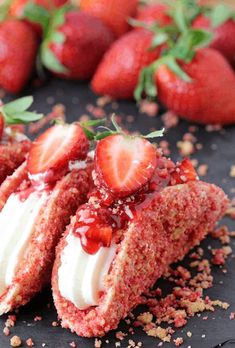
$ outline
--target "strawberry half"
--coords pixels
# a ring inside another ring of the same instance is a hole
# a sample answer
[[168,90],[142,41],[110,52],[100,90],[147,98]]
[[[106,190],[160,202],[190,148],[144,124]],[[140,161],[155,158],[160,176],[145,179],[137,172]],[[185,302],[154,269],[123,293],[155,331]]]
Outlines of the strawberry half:
[[172,184],[174,185],[181,184],[185,183],[189,181],[194,181],[198,179],[198,177],[197,173],[190,160],[191,159],[186,158],[184,159],[183,159],[181,163],[178,164],[175,170],[172,174]]
[[156,148],[147,140],[140,137],[132,137],[122,134],[114,134],[101,140],[98,144],[96,149],[95,168],[99,178],[104,185],[117,197],[122,197],[130,195],[140,189],[152,176],[156,166]]
[[82,128],[79,124],[74,123],[69,125],[65,124],[56,125],[50,128],[46,131],[34,141],[28,157],[27,164],[28,170],[32,175],[41,173],[45,173],[51,170],[55,171],[63,169],[68,165],[69,161],[80,159],[85,159],[88,151],[89,144],[85,134]]

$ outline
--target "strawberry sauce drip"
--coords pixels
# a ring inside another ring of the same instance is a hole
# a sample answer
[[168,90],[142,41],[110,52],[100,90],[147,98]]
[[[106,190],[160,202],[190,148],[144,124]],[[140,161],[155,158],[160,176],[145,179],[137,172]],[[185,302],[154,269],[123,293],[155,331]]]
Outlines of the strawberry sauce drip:
[[80,237],[82,246],[85,251],[90,254],[94,254],[98,251],[100,247],[108,247],[111,245],[112,235],[118,230],[127,228],[129,222],[133,219],[138,216],[138,213],[147,208],[155,197],[166,187],[181,183],[179,178],[176,183],[175,178],[179,170],[180,164],[176,165],[170,160],[163,157],[159,157],[156,169],[152,177],[148,183],[138,191],[130,196],[121,199],[115,197],[101,186],[99,186],[99,181],[95,179],[96,188],[94,190],[90,195],[90,203],[88,203],[79,208],[76,215],[76,220],[72,231],[75,235]]

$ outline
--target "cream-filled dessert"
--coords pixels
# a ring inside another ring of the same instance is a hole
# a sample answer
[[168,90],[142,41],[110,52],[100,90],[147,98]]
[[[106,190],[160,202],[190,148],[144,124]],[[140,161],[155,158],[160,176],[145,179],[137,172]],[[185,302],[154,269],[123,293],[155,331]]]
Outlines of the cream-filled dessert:
[[17,271],[17,268],[23,259],[29,243],[39,213],[46,201],[48,196],[45,192],[41,194],[37,192],[32,192],[26,199],[22,199],[19,194],[15,193],[11,194],[6,203],[0,215],[0,231],[5,231],[1,233],[0,256],[0,297],[6,290],[9,285],[10,286],[13,279]]
[[21,165],[14,174],[6,179],[0,187],[0,314],[16,308],[26,303],[46,284],[50,281],[51,273],[55,252],[55,248],[63,232],[71,217],[80,205],[86,203],[91,181],[91,171],[93,167],[92,159],[88,155],[89,144],[83,129],[79,124],[62,124],[53,126],[33,142],[26,162]]
[[[95,151],[93,177],[94,184],[87,203],[79,207],[58,246],[52,277],[53,298],[63,327],[68,328],[79,335],[87,337],[100,336],[117,327],[119,321],[141,302],[141,294],[148,290],[167,269],[170,264],[183,258],[186,253],[203,239],[223,214],[227,205],[227,199],[222,190],[214,186],[200,181],[192,164],[188,159],[176,164],[162,155],[161,151],[143,137],[126,135],[114,122],[116,130],[101,134]],[[162,134],[157,132],[152,136]]]

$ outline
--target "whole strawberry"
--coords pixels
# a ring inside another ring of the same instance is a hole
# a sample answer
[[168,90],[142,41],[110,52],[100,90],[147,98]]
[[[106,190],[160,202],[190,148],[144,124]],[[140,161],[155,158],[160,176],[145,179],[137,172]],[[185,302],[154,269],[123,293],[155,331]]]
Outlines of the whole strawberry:
[[141,30],[134,30],[126,34],[115,42],[109,49],[98,67],[91,84],[93,91],[98,94],[104,95],[108,95],[116,99],[120,98],[127,99],[133,98],[135,88],[138,82],[139,74],[142,68],[149,64],[159,57],[160,48],[152,50],[149,49],[151,45],[153,37],[152,33],[151,33],[146,30],[139,29]]
[[210,18],[203,15],[199,15],[195,20],[193,24],[193,28],[200,28],[208,30],[214,33],[213,39],[210,45],[210,47],[215,49],[219,51],[228,60],[231,65],[235,68],[235,20],[231,19],[227,19],[226,21],[221,24],[217,26],[213,26],[212,22]]
[[165,64],[158,68],[156,75],[156,81],[159,100],[168,108],[184,118],[188,120],[205,124],[230,124],[235,122],[235,76],[231,67],[222,55],[215,49],[205,48],[198,51],[190,63],[180,63],[182,70],[192,79],[189,82],[185,81],[171,70]]
[[122,35],[128,31],[130,27],[128,24],[128,17],[134,17],[136,13],[137,7],[137,0],[80,0],[80,9],[85,11],[89,13],[102,20],[106,24],[110,27],[114,34],[118,37]]
[[[63,9],[55,13],[51,21],[51,25],[46,32],[41,50],[41,58],[44,66],[57,75],[68,79],[79,80],[89,79],[93,74],[97,66],[105,52],[113,41],[114,37],[111,31],[99,19],[95,18],[88,14],[77,10],[71,10],[67,11]],[[54,25],[54,23],[61,23],[58,25]]]
[[[67,3],[67,0],[35,0],[32,2],[29,0],[13,0],[10,5],[9,10],[9,14],[13,17],[20,18],[24,17],[24,13],[26,9],[26,6],[30,4],[31,5],[33,6],[38,5],[48,11],[52,11],[56,8],[60,7],[66,3]],[[40,24],[34,23],[32,21],[25,19],[24,21],[30,25],[34,30],[39,37],[41,37],[42,33],[42,28]]]
[[145,23],[145,24],[150,25],[156,22],[159,26],[163,26],[168,25],[172,23],[172,19],[171,18],[167,13],[168,7],[164,4],[162,4],[158,3],[160,4],[155,4],[147,6],[141,7],[138,10],[136,18],[138,20]]
[[35,63],[38,45],[36,35],[29,26],[20,20],[13,19],[0,23],[0,67],[1,65],[0,74],[0,86],[9,92],[14,93],[20,92],[24,87],[28,81],[32,73]]

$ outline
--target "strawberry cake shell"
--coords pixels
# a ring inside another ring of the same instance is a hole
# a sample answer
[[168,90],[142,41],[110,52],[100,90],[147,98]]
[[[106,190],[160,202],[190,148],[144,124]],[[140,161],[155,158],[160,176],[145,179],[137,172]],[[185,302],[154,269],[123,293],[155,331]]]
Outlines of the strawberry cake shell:
[[28,140],[23,140],[25,141],[17,142],[16,141],[0,144],[0,184],[4,181],[7,176],[12,174],[16,168],[24,162],[26,155],[28,152],[30,148],[31,142]]
[[[70,217],[75,213],[79,205],[85,203],[90,187],[91,179],[92,163],[88,163],[86,169],[74,169],[60,180],[56,184],[50,193],[48,198],[41,208],[36,220],[24,257],[18,268],[11,285],[6,290],[0,297],[0,315],[25,304],[36,294],[41,290],[43,286],[49,283],[55,255],[55,248],[66,226],[70,221]],[[7,178],[0,188],[0,211],[8,198],[27,177],[26,165],[24,162],[11,177]]]
[[61,262],[61,254],[66,245],[66,237],[72,226],[68,226],[67,231],[61,240],[57,248],[57,254],[52,275],[52,284],[54,301],[59,316],[62,320],[62,327],[67,328],[81,336],[87,337],[102,336],[111,330],[117,328],[119,321],[127,316],[129,312],[141,302],[141,294],[154,284],[164,273],[172,263],[182,259],[190,249],[199,244],[204,237],[214,228],[217,222],[223,215],[228,204],[228,199],[222,190],[216,186],[199,181],[165,188],[151,203],[146,209],[141,211],[136,219],[130,223],[127,230],[121,231],[123,238],[118,247],[117,252],[105,281],[105,291],[100,297],[98,306],[89,308],[85,310],[80,310],[72,303],[61,296],[58,286],[58,272]]

